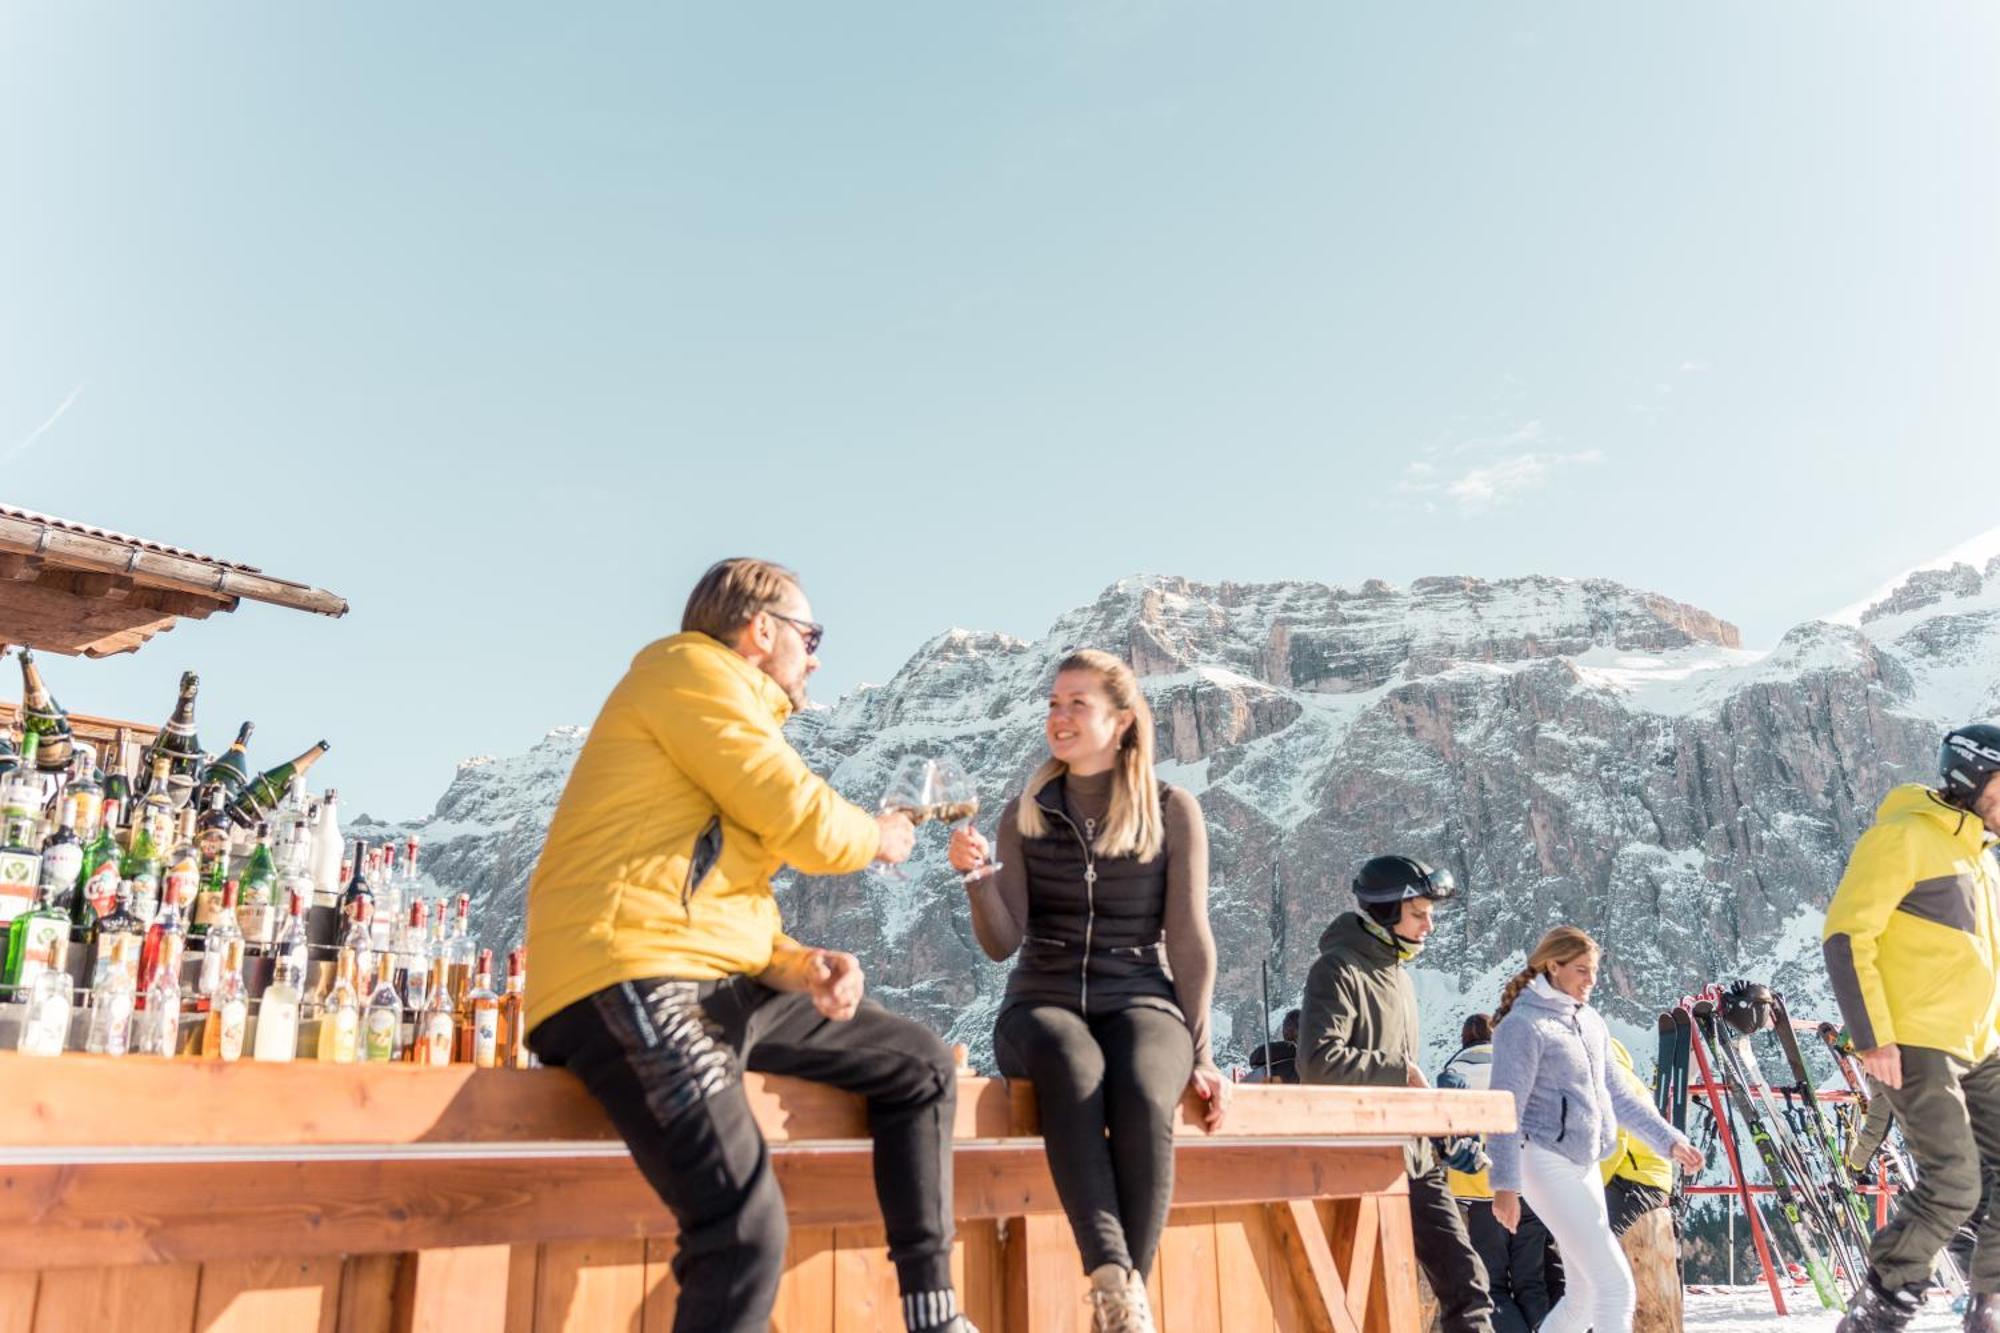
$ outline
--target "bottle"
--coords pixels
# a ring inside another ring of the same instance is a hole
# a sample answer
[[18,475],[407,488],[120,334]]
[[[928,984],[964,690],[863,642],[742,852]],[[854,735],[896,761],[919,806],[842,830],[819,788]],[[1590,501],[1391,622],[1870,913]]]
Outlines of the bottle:
[[415,1056],[418,1062],[428,1065],[447,1065],[452,1062],[457,1040],[457,1024],[441,960],[432,963],[431,975],[427,984],[427,1003],[418,1020],[419,1030]]
[[476,954],[476,945],[469,931],[470,895],[462,893],[458,895],[450,937],[445,942],[447,972],[453,1003],[463,1017],[470,986],[472,970]]
[[375,953],[372,925],[372,903],[364,899],[356,901],[347,918],[347,925],[341,943],[342,952],[354,958],[354,974],[358,982],[372,984],[375,965]]
[[40,881],[39,826],[42,789],[35,769],[40,736],[30,731],[23,737],[19,767],[0,784],[0,924],[9,924],[18,916],[32,908]]
[[308,893],[296,892],[288,897],[285,923],[277,934],[273,949],[275,957],[274,971],[295,976],[294,984],[300,988],[302,1002],[310,973],[310,950],[305,921],[308,904]]
[[90,962],[87,975],[93,990],[101,983],[111,963],[122,957],[130,973],[133,986],[132,999],[136,1000],[137,967],[147,926],[131,909],[131,885],[120,880],[115,887],[111,908],[99,917],[90,945]]
[[176,1054],[179,1043],[181,996],[178,978],[180,970],[182,941],[177,932],[162,937],[150,983],[144,990],[144,1009],[140,1023],[143,1033],[140,1043],[141,1052],[169,1058]]
[[0,983],[26,990],[45,969],[61,966],[69,939],[69,919],[67,911],[53,907],[44,891],[40,891],[32,909],[16,917],[9,927],[4,965],[0,967]]
[[330,905],[336,900],[346,879],[340,868],[345,844],[338,822],[337,807],[337,791],[329,789],[318,806],[317,823],[314,832],[314,847],[311,871],[316,883],[316,891],[323,896],[322,901]]
[[499,997],[492,988],[492,950],[480,950],[474,984],[466,1003],[470,1020],[464,1025],[462,1059],[480,1068],[495,1068],[499,1062],[499,1029],[500,1007]]
[[241,980],[244,935],[237,923],[238,881],[230,880],[225,882],[219,906],[203,939],[203,955],[196,992],[213,1005],[227,974],[230,944],[235,943],[237,959],[235,970]]
[[[135,979],[136,947],[116,947],[92,987],[90,997],[90,1021],[87,1031],[85,1049],[88,1053],[115,1056],[124,1056],[129,1046],[136,995]],[[128,935],[117,938],[128,941],[137,939]]]
[[153,765],[157,789],[147,792],[133,818],[132,835],[120,867],[121,878],[132,883],[132,911],[148,922],[157,913],[165,850],[162,844],[172,835],[172,808],[164,793],[169,761],[163,758]]
[[[178,968],[184,923],[178,897],[170,890],[164,890],[159,911],[146,929],[140,955],[138,977],[141,994],[150,998],[152,984],[162,967],[170,964]],[[178,992],[178,971],[173,978]]]
[[382,848],[372,891],[376,905],[377,948],[391,948],[394,928],[404,920],[404,909],[401,897],[401,885],[396,876],[394,865],[396,849],[394,843],[386,843]]
[[24,687],[22,722],[24,732],[38,737],[40,743],[37,761],[33,766],[46,773],[62,773],[69,764],[72,744],[71,730],[68,715],[51,696],[29,649],[23,646],[19,654]]
[[122,879],[120,872],[121,852],[115,836],[121,804],[115,799],[106,799],[100,807],[95,833],[86,844],[80,875],[79,905],[72,917],[73,923],[83,925],[77,914],[87,909],[92,920],[100,919],[112,909]]
[[499,1041],[501,1066],[508,1068],[525,1068],[528,1054],[525,1040],[524,1021],[525,956],[522,948],[516,948],[509,951],[506,989],[499,1000]]
[[295,758],[266,771],[246,783],[231,800],[228,807],[231,818],[239,825],[249,827],[266,817],[279,803],[294,781],[310,769],[331,747],[323,740]]
[[192,808],[186,808],[176,817],[169,851],[162,865],[162,898],[172,895],[181,908],[183,933],[190,931],[202,887],[200,848],[195,839],[196,814]]
[[373,896],[366,872],[367,848],[365,839],[356,839],[351,874],[341,896],[340,905],[343,912],[351,914],[355,903],[364,899],[373,907]]
[[[304,899],[296,895],[288,901],[287,922],[275,954],[273,977],[260,998],[252,1058],[258,1061],[291,1062],[296,1056],[299,1019],[306,978],[305,938],[303,925]],[[296,952],[289,948],[296,935]]]
[[60,804],[56,830],[43,843],[40,850],[41,859],[40,882],[50,904],[69,916],[78,898],[85,849],[77,831],[87,802],[85,797],[72,791],[67,793]]
[[414,1013],[422,1013],[428,991],[429,969],[424,949],[426,926],[426,905],[419,899],[412,904],[407,918],[400,927],[394,946],[397,959],[397,983],[405,998],[406,1007]]
[[370,996],[364,1021],[365,1059],[370,1062],[390,1062],[399,1054],[401,1043],[402,1003],[393,983],[393,961],[386,952],[378,958],[375,986]]
[[121,727],[117,730],[112,749],[107,755],[108,763],[104,786],[104,799],[117,801],[129,810],[137,788],[132,778],[132,742],[129,730]]
[[[157,794],[177,809],[191,796],[203,757],[195,722],[195,701],[200,679],[194,672],[186,672],[180,677],[179,695],[173,712],[147,752],[146,759],[149,775],[141,793],[148,797]],[[160,760],[165,760],[167,767],[162,771]]]
[[339,952],[335,980],[322,1008],[317,1058],[322,1062],[355,1063],[359,1053],[360,1006],[355,969],[356,956],[345,948]]
[[201,773],[200,786],[207,791],[220,790],[226,800],[237,795],[250,780],[251,775],[247,763],[247,743],[254,729],[254,723],[245,720],[241,725],[235,739],[226,751],[208,764]]
[[[239,933],[223,941],[218,966],[219,979],[209,999],[200,1050],[203,1058],[232,1062],[240,1059],[247,1027],[248,1001],[243,971],[244,942]],[[211,931],[210,945],[217,943]]]
[[252,943],[261,944],[270,942],[275,922],[274,900],[279,883],[276,862],[272,854],[269,825],[261,822],[256,828],[256,842],[240,876],[238,922],[245,938]]
[[22,1054],[57,1057],[66,1049],[73,1009],[72,984],[65,968],[65,952],[68,942],[66,929],[56,941],[51,962],[36,972],[32,980],[24,983],[25,1005],[18,1047]]
[[96,748],[86,742],[76,741],[73,745],[70,771],[66,784],[66,792],[77,804],[75,812],[78,834],[87,838],[98,825],[103,799],[103,786],[97,768]]

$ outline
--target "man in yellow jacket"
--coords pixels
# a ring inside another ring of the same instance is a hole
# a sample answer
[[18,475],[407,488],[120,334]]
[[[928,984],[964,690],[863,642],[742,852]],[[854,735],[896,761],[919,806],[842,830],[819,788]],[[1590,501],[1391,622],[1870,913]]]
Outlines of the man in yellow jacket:
[[[1892,1104],[1920,1178],[1871,1247],[1871,1269],[1839,1327],[1845,1333],[1903,1329],[1920,1306],[1937,1255],[1980,1202],[1982,1176],[2000,1175],[2000,870],[1992,851],[2000,823],[2000,727],[1971,724],[1948,733],[1941,747],[1939,788],[1911,784],[1893,788],[1854,851],[1828,910],[1822,941],[1834,993],[1859,1056]],[[2000,1333],[2000,1217],[1983,1224],[1969,1273],[1973,1294],[1964,1327],[1977,1333]]]
[[680,1227],[673,1268],[680,1289],[674,1326],[680,1333],[766,1329],[783,1267],[788,1221],[767,1148],[741,1086],[745,1069],[804,1076],[868,1098],[876,1184],[908,1329],[970,1333],[952,1289],[951,1138],[955,1097],[954,1057],[937,1035],[862,998],[863,974],[853,955],[802,946],[783,933],[770,879],[782,865],[824,876],[908,858],[915,832],[905,815],[873,815],[844,800],[807,766],[783,735],[784,720],[803,703],[821,633],[795,575],[767,562],[737,559],[711,567],[691,593],[680,633],[642,649],[603,707],[571,774],[528,889],[529,1044],[544,1064],[568,1068],[604,1107]]

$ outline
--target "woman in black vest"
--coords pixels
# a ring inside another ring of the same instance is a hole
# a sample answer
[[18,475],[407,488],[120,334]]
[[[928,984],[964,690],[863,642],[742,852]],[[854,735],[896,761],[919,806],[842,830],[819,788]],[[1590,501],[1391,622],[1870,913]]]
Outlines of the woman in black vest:
[[1109,1333],[1148,1333],[1153,1327],[1144,1287],[1172,1196],[1174,1111],[1190,1086],[1205,1100],[1208,1128],[1221,1123],[1225,1083],[1212,1062],[1207,1031],[1216,955],[1207,915],[1207,840],[1199,805],[1191,794],[1160,785],[1153,770],[1153,717],[1130,667],[1110,654],[1084,650],[1058,665],[1045,728],[1051,756],[1001,816],[997,858],[977,831],[963,827],[952,836],[951,861],[966,878],[975,935],[996,961],[1019,954],[995,1025],[995,1049],[1002,1074],[1033,1081],[1051,1170],[1090,1278],[1094,1328]]

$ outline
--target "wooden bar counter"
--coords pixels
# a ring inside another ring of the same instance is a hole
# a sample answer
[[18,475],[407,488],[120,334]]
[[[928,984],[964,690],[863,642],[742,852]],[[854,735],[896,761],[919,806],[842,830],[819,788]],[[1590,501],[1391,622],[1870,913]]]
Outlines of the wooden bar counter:
[[[448,1330],[452,1333],[663,1332],[671,1326],[673,1225],[595,1104],[563,1072],[238,1063],[0,1055],[0,1333]],[[1400,1147],[1409,1136],[1511,1131],[1514,1108],[1504,1093],[1237,1086],[1226,1129],[1211,1137],[1182,1109],[1174,1207],[1151,1282],[1161,1330],[1415,1330],[1419,1322]],[[1043,1157],[1029,1088],[971,1076],[960,1081],[956,1129],[957,1278],[968,1316],[986,1333],[1087,1330],[1084,1278]],[[886,1259],[861,1102],[820,1086],[752,1075],[747,1082],[790,1206],[792,1250],[772,1327],[783,1330],[900,1330],[893,1270]]]

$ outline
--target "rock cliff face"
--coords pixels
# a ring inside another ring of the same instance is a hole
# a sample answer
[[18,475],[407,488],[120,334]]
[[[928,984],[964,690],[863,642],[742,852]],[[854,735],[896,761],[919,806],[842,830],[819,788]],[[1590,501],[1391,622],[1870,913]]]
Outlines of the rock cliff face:
[[[1294,1004],[1321,928],[1350,902],[1345,886],[1360,859],[1388,850],[1450,866],[1463,886],[1418,966],[1432,1046],[1441,1048],[1466,1010],[1487,1007],[1538,933],[1560,920],[1585,925],[1609,947],[1602,1003],[1612,1016],[1647,1032],[1656,1009],[1710,976],[1773,976],[1803,1013],[1826,1006],[1818,962],[1818,921],[1850,846],[1891,784],[1929,777],[1941,724],[2000,711],[2000,533],[1938,566],[1914,572],[1856,611],[1798,626],[1770,652],[1744,651],[1733,625],[1674,600],[1598,580],[1427,578],[1410,586],[1210,585],[1162,576],[1123,580],[1031,642],[954,629],[925,643],[893,678],[795,720],[794,742],[847,795],[870,804],[903,754],[953,752],[979,777],[986,830],[1041,757],[1043,698],[1054,663],[1072,647],[1119,652],[1138,668],[1154,709],[1163,777],[1200,795],[1213,840],[1212,915],[1222,964],[1215,1023],[1219,1056],[1237,1059],[1258,1038],[1260,962],[1269,962],[1274,1010]],[[780,894],[794,935],[855,950],[869,968],[876,994],[984,1053],[1005,968],[977,950],[940,830],[924,829],[908,881],[781,879]],[[583,730],[565,727],[520,757],[468,761],[419,831],[434,876],[474,893],[490,941],[519,933],[526,878]]]

